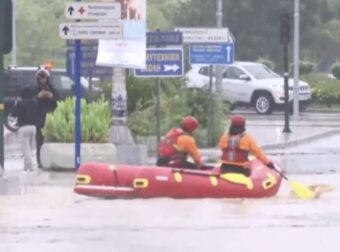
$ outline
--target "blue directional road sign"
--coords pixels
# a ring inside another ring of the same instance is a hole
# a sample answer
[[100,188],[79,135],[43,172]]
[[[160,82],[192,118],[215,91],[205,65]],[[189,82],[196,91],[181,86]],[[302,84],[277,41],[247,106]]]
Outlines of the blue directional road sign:
[[153,49],[147,49],[146,60],[146,70],[136,69],[135,72],[135,76],[138,77],[165,77],[163,78],[170,77],[183,77],[183,48],[178,49],[162,48],[157,49],[155,48]]
[[155,46],[174,45],[182,45],[183,41],[183,37],[181,32],[147,32],[146,36],[147,40],[147,46]]
[[[113,71],[112,67],[110,67],[96,66],[97,48],[85,47],[83,47],[81,53],[81,75],[85,77],[102,77],[111,76],[113,75]],[[66,64],[67,74],[73,78],[74,78],[75,74],[75,53],[74,49],[68,49],[66,55]]]
[[216,65],[221,64],[232,64],[234,61],[234,44],[232,43],[211,43],[207,44],[191,44],[190,47],[190,63],[193,64],[212,64]]

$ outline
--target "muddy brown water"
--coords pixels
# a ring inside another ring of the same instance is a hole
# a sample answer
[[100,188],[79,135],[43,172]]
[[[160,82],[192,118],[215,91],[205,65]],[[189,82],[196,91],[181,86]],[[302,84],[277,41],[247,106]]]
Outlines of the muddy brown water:
[[[331,251],[338,251],[340,228],[340,194],[338,190],[325,194],[320,200],[303,201],[291,196],[289,185],[284,181],[277,197],[258,199],[219,199],[177,200],[165,198],[144,200],[105,200],[77,195],[72,192],[72,179],[69,174],[57,174],[57,179],[48,186],[23,187],[19,195],[0,196],[0,251],[77,251],[81,252],[92,251],[229,251]],[[308,185],[315,184],[326,184],[340,188],[340,174],[329,174],[327,175],[290,175],[290,177]]]

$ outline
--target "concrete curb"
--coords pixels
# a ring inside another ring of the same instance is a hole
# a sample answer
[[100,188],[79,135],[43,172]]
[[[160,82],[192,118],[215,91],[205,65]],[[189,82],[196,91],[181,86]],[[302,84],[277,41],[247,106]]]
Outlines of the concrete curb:
[[289,141],[283,143],[271,144],[262,145],[261,148],[264,150],[271,150],[289,148],[295,147],[297,146],[315,141],[321,139],[325,137],[334,136],[332,135],[340,134],[340,129],[333,129],[335,130],[331,130],[324,132],[308,137],[300,138],[302,139],[297,139]]
[[33,187],[43,184],[49,181],[51,175],[49,173],[42,171],[37,171],[36,173],[32,174],[22,174],[24,173],[17,174],[13,174],[6,176],[5,174],[4,176],[0,178],[0,195],[6,195],[21,194]]
[[338,108],[307,108],[305,112],[318,113],[340,113],[340,109]]

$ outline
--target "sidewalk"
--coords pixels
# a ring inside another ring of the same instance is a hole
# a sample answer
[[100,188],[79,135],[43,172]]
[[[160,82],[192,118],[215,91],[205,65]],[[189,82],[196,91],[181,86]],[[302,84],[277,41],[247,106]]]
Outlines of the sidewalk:
[[24,192],[29,187],[47,182],[50,177],[50,173],[41,170],[36,168],[33,174],[25,174],[23,171],[23,162],[22,157],[20,153],[20,145],[18,142],[17,134],[14,134],[6,130],[4,132],[4,149],[5,153],[4,168],[5,168],[1,177],[0,173],[0,195],[9,194],[20,194]]

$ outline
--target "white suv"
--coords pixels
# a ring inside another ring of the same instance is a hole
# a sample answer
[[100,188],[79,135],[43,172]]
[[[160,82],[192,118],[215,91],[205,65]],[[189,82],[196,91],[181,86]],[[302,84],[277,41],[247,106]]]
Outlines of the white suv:
[[[235,105],[239,105],[254,106],[258,114],[270,114],[274,107],[278,107],[284,105],[284,83],[283,78],[262,64],[251,62],[236,62],[231,65],[223,65],[222,97]],[[193,65],[192,69],[186,74],[187,82],[187,87],[192,88],[204,88],[208,89],[209,85],[209,65]],[[311,87],[305,82],[299,80],[299,100],[300,108],[304,109],[311,99]],[[289,79],[289,100],[292,101],[293,97],[293,79]],[[213,82],[215,82],[215,78],[213,78]]]

